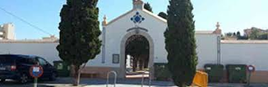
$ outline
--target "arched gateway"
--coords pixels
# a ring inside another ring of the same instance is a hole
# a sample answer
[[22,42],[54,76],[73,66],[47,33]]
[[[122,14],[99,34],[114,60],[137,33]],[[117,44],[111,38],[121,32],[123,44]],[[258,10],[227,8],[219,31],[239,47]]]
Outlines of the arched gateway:
[[[102,25],[102,34],[100,38],[102,39],[102,45],[101,52],[94,60],[90,60],[87,66],[82,73],[92,73],[97,74],[102,78],[106,78],[106,73],[110,71],[116,71],[118,75],[118,78],[125,78],[126,76],[126,61],[126,50],[128,39],[134,36],[140,36],[145,37],[149,44],[149,51],[146,57],[146,64],[142,63],[140,64],[143,61],[138,61],[141,66],[141,64],[149,65],[145,67],[148,68],[152,78],[154,74],[154,70],[153,68],[154,64],[159,63],[167,63],[167,53],[165,49],[165,42],[164,33],[167,27],[167,21],[164,19],[148,11],[143,8],[143,0],[133,0],[133,9],[112,20],[108,23],[105,16]],[[217,62],[217,58],[220,57],[218,52],[220,52],[218,47],[220,46],[217,43],[218,38],[216,38],[222,34],[217,34],[212,31],[196,31],[197,49],[199,59],[199,63],[197,68],[202,69],[203,65],[207,63],[213,63]],[[133,61],[136,58],[132,57]],[[138,63],[132,62],[136,64]]]
[[126,68],[124,67],[126,67],[125,62],[126,62],[125,57],[127,56],[124,56],[126,52],[125,53],[126,49],[126,43],[129,38],[134,35],[140,35],[144,37],[148,40],[149,44],[149,62],[148,67],[151,75],[153,72],[153,66],[154,62],[153,64],[154,54],[154,47],[153,40],[150,35],[145,31],[147,30],[139,27],[135,27],[130,29],[129,28],[128,32],[123,38],[121,42],[120,51],[120,56],[121,54],[120,60],[123,60],[121,61],[120,62],[120,72],[124,72],[121,74],[123,78],[125,75]]
[[[104,21],[102,23],[103,28],[102,32],[102,42],[103,42],[101,54],[97,56],[97,59],[95,59],[89,63],[89,64],[93,66],[96,65],[104,67],[110,67],[112,71],[113,70],[117,71],[119,78],[125,78],[126,72],[126,52],[125,54],[126,48],[126,43],[129,38],[134,35],[139,35],[145,37],[149,43],[149,59],[147,63],[149,65],[145,68],[148,68],[151,75],[152,77],[153,73],[153,67],[154,63],[158,62],[162,63],[163,62],[167,62],[166,57],[167,52],[166,51],[164,47],[164,37],[163,33],[167,27],[166,20],[148,11],[143,8],[143,1],[141,0],[133,0],[133,9],[120,16],[109,22],[106,22],[106,17],[104,17]],[[101,61],[102,64],[95,63],[97,62]]]

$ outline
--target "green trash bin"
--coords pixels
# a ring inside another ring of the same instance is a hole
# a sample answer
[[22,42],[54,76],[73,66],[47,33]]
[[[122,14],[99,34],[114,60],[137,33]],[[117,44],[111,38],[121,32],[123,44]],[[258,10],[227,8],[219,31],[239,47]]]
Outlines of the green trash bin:
[[229,64],[227,65],[226,65],[228,80],[228,82],[233,83],[246,83],[247,77],[247,65],[243,64]]
[[154,66],[154,75],[156,80],[165,80],[166,81],[170,79],[171,77],[171,75],[168,69],[167,64],[168,63],[155,63]]
[[62,61],[54,61],[53,64],[54,62],[54,66],[57,70],[59,78],[60,77],[69,77],[70,75],[70,66],[66,63],[65,63]]
[[220,82],[223,77],[224,70],[224,66],[220,64],[205,64],[204,68],[206,73],[208,74],[208,78],[209,82]]

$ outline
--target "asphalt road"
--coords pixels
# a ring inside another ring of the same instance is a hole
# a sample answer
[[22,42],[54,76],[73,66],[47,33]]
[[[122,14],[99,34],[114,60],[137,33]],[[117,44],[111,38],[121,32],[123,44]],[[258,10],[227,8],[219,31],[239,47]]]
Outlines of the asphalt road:
[[[41,81],[38,83],[38,87],[74,87],[70,84],[72,83],[72,79],[70,78],[59,78],[55,81]],[[81,79],[80,86],[77,87],[106,87],[106,80],[104,79]],[[130,80],[118,80],[117,83],[116,87],[141,87],[141,80],[139,79],[132,79]],[[12,81],[10,80],[3,83],[0,83],[0,87],[33,87],[33,83],[21,84],[20,84],[15,81]],[[238,84],[220,83],[211,83],[210,82],[209,87],[248,87],[244,84]],[[150,87],[175,87],[172,82],[166,81],[152,81],[152,86]],[[268,87],[268,84],[253,84],[249,87]],[[149,87],[148,84],[148,80],[145,80],[144,83],[145,85],[142,87]],[[113,85],[112,83],[108,86],[111,87],[113,87]],[[112,82],[112,80],[110,81],[111,82]]]

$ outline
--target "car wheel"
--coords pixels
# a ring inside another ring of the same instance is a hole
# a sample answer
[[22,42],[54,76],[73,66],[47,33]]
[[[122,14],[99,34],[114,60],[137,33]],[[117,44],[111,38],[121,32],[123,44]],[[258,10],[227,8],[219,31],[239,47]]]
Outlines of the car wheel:
[[4,82],[6,80],[4,79],[0,79],[0,82]]
[[49,78],[50,81],[52,81],[56,80],[57,76],[57,75],[54,71]]
[[20,75],[19,80],[20,83],[27,83],[29,79],[27,75],[24,73]]

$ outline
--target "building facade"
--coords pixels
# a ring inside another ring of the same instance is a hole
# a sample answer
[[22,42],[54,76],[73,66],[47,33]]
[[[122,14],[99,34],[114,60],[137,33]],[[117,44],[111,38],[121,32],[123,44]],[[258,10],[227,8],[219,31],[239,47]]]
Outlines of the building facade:
[[268,29],[266,29],[266,30],[254,27],[253,27],[249,29],[244,29],[244,35],[248,37],[250,36],[252,32],[256,30],[257,31],[260,33],[268,33]]
[[11,23],[5,23],[7,24],[0,25],[0,39],[5,40],[15,40],[15,30],[14,32],[15,28],[14,25]]
[[[167,27],[167,21],[164,19],[148,11],[143,8],[143,2],[140,0],[133,0],[133,9],[108,22],[106,20],[106,16],[102,24],[102,40],[103,44],[101,53],[93,60],[88,63],[89,66],[104,67],[109,67],[114,70],[118,72],[120,78],[124,78],[126,73],[126,63],[125,65],[126,59],[126,44],[129,38],[135,35],[139,35],[144,37],[148,40],[149,44],[149,61],[148,66],[151,73],[153,73],[153,67],[154,63],[167,63],[167,53],[165,49],[165,43],[164,32]],[[220,34],[221,30],[219,28],[219,24],[216,31],[196,31],[197,51],[199,59],[199,63],[197,68],[202,69],[203,65],[207,63],[217,63],[220,56],[219,52]]]

